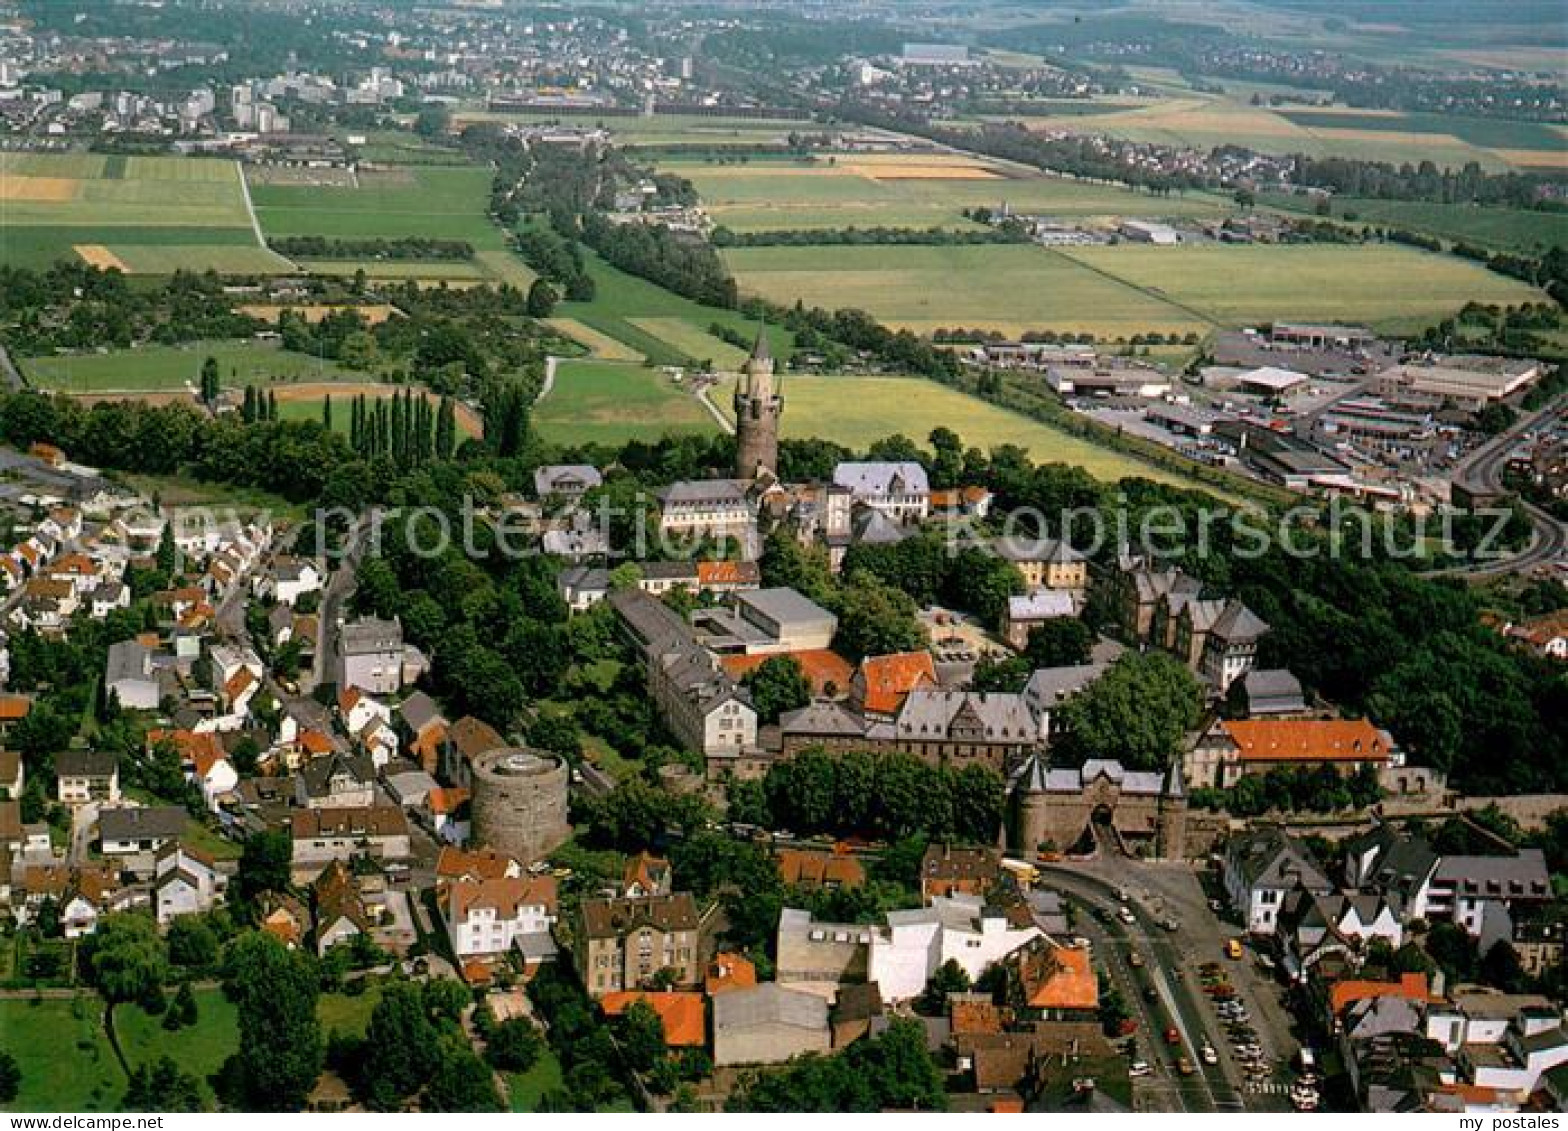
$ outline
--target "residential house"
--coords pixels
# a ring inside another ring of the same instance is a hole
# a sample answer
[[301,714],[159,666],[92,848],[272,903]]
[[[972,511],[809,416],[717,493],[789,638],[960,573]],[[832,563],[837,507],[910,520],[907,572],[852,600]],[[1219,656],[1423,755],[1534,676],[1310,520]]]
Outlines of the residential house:
[[553,960],[557,951],[551,932],[559,913],[556,880],[549,875],[534,877],[457,878],[448,883],[442,907],[445,914],[448,937],[460,963],[473,959],[494,959],[514,949],[530,964]]
[[465,716],[446,728],[441,759],[443,775],[462,788],[471,788],[473,764],[483,755],[508,746],[502,736],[490,725],[472,716]]
[[713,999],[714,1066],[719,1067],[782,1063],[799,1055],[828,1053],[832,1046],[832,1031],[829,1025],[829,1003],[824,997],[776,983],[764,983],[757,986],[732,990]]
[[542,501],[575,502],[590,490],[601,485],[604,481],[601,474],[593,465],[545,465],[536,469],[533,476],[536,497]]
[[639,988],[661,970],[672,970],[675,986],[695,986],[701,982],[704,966],[699,948],[697,908],[690,893],[678,892],[670,895],[628,899],[589,898],[581,903],[573,934],[574,960],[590,996],[597,998],[612,991]]
[[128,710],[157,710],[162,696],[162,686],[158,673],[165,664],[159,662],[155,648],[140,640],[126,640],[112,645],[108,648],[104,686],[106,694],[114,696],[122,708]]
[[645,850],[627,859],[621,884],[621,894],[627,898],[639,898],[670,895],[672,888],[672,872],[668,860],[654,855]]
[[922,858],[920,876],[922,901],[929,903],[934,898],[958,895],[985,896],[1002,881],[1001,854],[992,848],[963,848],[944,843],[928,845]]
[[1009,596],[1003,611],[1001,631],[1004,640],[1014,648],[1021,651],[1027,646],[1031,632],[1052,620],[1075,617],[1078,607],[1071,592],[1054,589],[1040,589],[1026,595]]
[[259,899],[259,929],[277,939],[290,949],[299,947],[313,928],[313,921],[306,905],[292,894],[276,892],[263,892]]
[[294,607],[302,597],[322,590],[325,578],[315,561],[290,557],[279,557],[255,580],[254,589],[258,596],[275,600],[280,605]]
[[881,721],[890,721],[896,716],[908,694],[915,690],[936,688],[937,681],[933,658],[928,650],[864,657],[852,678],[849,690],[851,701],[866,718]]
[[704,994],[691,991],[634,991],[614,991],[599,1000],[599,1005],[607,1017],[620,1017],[634,1004],[645,1004],[658,1016],[663,1029],[665,1045],[672,1050],[705,1048],[707,1041],[707,1009]]
[[1007,955],[1003,961],[1018,991],[1019,1007],[1025,1014],[1038,1019],[1076,1021],[1096,1021],[1100,1001],[1097,976],[1092,966],[1090,952],[1083,947],[1062,945],[1042,935],[1029,940]]
[[0,749],[0,802],[20,799],[25,783],[25,767],[19,751]]
[[100,809],[98,825],[102,855],[126,857],[145,855],[150,857],[170,842],[177,840],[186,828],[189,817],[183,808],[176,806],[127,806]]
[[848,461],[837,464],[831,480],[836,487],[848,490],[853,502],[872,508],[898,524],[910,524],[925,520],[930,513],[931,492],[926,471],[920,464],[912,461],[877,461],[859,462]]
[[1278,828],[1265,828],[1234,837],[1226,844],[1222,872],[1224,886],[1231,901],[1241,914],[1248,931],[1257,934],[1275,934],[1288,895],[1298,890],[1326,894],[1333,892],[1333,885],[1317,865],[1303,843]]
[[865,869],[858,859],[852,855],[829,852],[782,848],[776,851],[776,862],[784,886],[808,889],[858,888],[864,886],[866,879]]
[[75,805],[91,802],[118,802],[121,797],[118,756],[112,753],[81,750],[65,750],[56,755],[57,797],[62,804]]
[[400,808],[386,804],[356,808],[294,810],[289,820],[296,877],[313,878],[323,866],[333,860],[347,860],[357,855],[364,855],[376,859],[406,859],[410,854],[410,840],[407,822]]
[[318,956],[324,955],[334,946],[368,934],[372,924],[354,878],[346,864],[339,858],[328,863],[312,885],[314,903],[315,943]]
[[428,773],[435,773],[441,766],[440,751],[450,725],[433,699],[423,691],[414,691],[400,704],[395,715],[395,723],[400,739],[400,747]]
[[178,916],[204,913],[212,909],[225,894],[228,876],[219,870],[213,858],[202,850],[176,842],[167,843],[156,855],[154,866],[154,903],[158,923],[165,926]]
[[471,827],[471,798],[469,790],[456,787],[437,787],[427,792],[419,808],[421,815],[428,826],[441,842],[462,844],[469,839]]
[[342,625],[337,634],[335,679],[339,688],[358,688],[373,695],[395,694],[403,685],[404,648],[401,624],[397,621],[383,621],[372,617]]
[[307,761],[296,778],[296,804],[303,808],[316,810],[335,809],[361,809],[371,806],[375,800],[375,768],[369,757],[348,755],[335,752]]
[[1016,567],[1030,592],[1043,589],[1081,592],[1088,588],[1088,559],[1064,540],[1045,537],[1034,539],[1014,536],[997,539],[992,545],[993,552]]
[[1059,708],[1102,676],[1108,668],[1108,664],[1095,662],[1079,665],[1037,669],[1032,673],[1022,692],[1024,706],[1037,725],[1039,741],[1048,742],[1061,731]]
[[659,532],[662,537],[694,542],[700,539],[738,542],[748,559],[757,557],[756,512],[747,481],[730,479],[676,481],[657,493],[659,512]]

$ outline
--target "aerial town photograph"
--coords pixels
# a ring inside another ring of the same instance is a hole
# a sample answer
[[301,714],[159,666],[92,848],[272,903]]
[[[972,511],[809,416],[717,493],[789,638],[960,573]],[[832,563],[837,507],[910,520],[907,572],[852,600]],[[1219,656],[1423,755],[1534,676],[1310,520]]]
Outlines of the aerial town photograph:
[[1568,0],[0,0],[0,1109],[10,1128],[156,1128],[256,1113],[880,1113],[1225,1114],[1427,1113],[1456,1131],[1557,1127],[1568,1106]]

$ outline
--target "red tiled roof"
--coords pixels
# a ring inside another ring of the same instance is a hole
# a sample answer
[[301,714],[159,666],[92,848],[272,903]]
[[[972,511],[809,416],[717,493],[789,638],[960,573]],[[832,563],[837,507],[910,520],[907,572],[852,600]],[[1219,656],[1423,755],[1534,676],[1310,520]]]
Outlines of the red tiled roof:
[[754,987],[757,983],[756,969],[753,962],[742,954],[731,952],[719,952],[709,966],[705,977],[704,990],[710,996],[727,990]]
[[329,736],[319,730],[311,728],[301,732],[299,736],[299,744],[307,752],[313,755],[319,755],[330,753],[333,749],[333,745]]
[[936,677],[932,655],[924,650],[870,657],[866,657],[861,664],[859,675],[863,689],[863,706],[866,711],[878,714],[893,714],[897,712],[908,693],[921,687],[936,686]]
[[826,694],[832,691],[846,691],[853,674],[853,669],[849,662],[830,649],[815,649],[794,652],[738,656],[721,656],[718,661],[731,679],[738,681],[745,675],[758,668],[769,659],[785,654],[799,663],[812,687],[814,694]]
[[1385,997],[1399,997],[1414,1001],[1429,1001],[1427,978],[1423,972],[1403,973],[1399,982],[1381,982],[1366,980],[1347,979],[1336,983],[1330,989],[1330,1009],[1336,1016],[1347,1006],[1357,1001]]
[[1090,1010],[1098,1008],[1098,983],[1092,968],[1088,951],[1076,947],[1068,948],[1042,941],[1034,944],[1020,958],[1020,972],[1027,1002],[1032,1008]]
[[426,796],[426,804],[432,814],[443,815],[454,813],[470,799],[470,792],[466,789],[451,787],[431,789]]
[[32,701],[24,696],[16,695],[0,695],[0,722],[12,722],[17,721],[27,716],[31,709]]
[[1222,725],[1239,748],[1242,762],[1292,762],[1387,761],[1389,754],[1388,747],[1379,731],[1367,720],[1255,720],[1229,721]]
[[760,582],[760,570],[754,562],[710,561],[698,561],[696,567],[699,586],[754,584]]
[[852,856],[785,848],[778,851],[777,861],[781,877],[785,885],[803,885],[812,886],[835,885],[846,887],[861,887],[866,880],[865,870],[858,860]]
[[506,877],[507,873],[518,866],[516,861],[493,850],[465,850],[455,847],[447,846],[442,848],[437,861],[436,874],[440,879],[454,879],[468,877],[479,879],[498,879]]
[[706,1000],[701,993],[687,991],[617,991],[606,994],[599,1002],[607,1016],[619,1016],[636,1001],[646,1002],[659,1016],[664,1026],[666,1044],[672,1048],[689,1047],[702,1047],[706,1042]]

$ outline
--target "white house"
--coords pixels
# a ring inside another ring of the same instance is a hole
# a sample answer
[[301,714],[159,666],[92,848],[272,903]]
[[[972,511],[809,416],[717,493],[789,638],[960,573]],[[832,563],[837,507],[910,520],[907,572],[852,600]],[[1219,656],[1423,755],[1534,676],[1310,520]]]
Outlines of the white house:
[[270,568],[256,579],[254,589],[259,596],[270,596],[281,605],[294,606],[303,595],[320,591],[324,581],[323,575],[314,562],[306,559],[279,557]]
[[987,907],[980,896],[960,895],[934,898],[927,909],[888,912],[885,926],[873,930],[871,937],[869,980],[877,983],[884,1002],[904,1002],[919,995],[934,972],[949,960],[955,961],[973,981],[981,976],[986,968],[1042,933],[1035,927],[1014,928],[999,910]]
[[1248,931],[1255,934],[1274,934],[1288,895],[1299,890],[1321,894],[1333,892],[1333,885],[1318,867],[1302,843],[1279,829],[1268,828],[1235,837],[1227,844],[1223,867],[1224,886],[1233,905],[1241,912]]
[[197,850],[172,841],[156,854],[154,868],[154,888],[156,916],[160,925],[166,925],[176,916],[203,913],[211,909],[225,892],[227,876],[218,871],[212,858]]
[[849,490],[854,502],[869,506],[901,524],[922,521],[930,514],[931,492],[926,471],[919,463],[912,461],[845,461],[834,468],[833,481],[835,486]]
[[528,960],[541,961],[553,958],[556,950],[551,931],[558,914],[556,885],[553,876],[472,880],[460,878],[448,887],[445,908],[449,938],[455,955],[461,960],[499,956],[516,946]]

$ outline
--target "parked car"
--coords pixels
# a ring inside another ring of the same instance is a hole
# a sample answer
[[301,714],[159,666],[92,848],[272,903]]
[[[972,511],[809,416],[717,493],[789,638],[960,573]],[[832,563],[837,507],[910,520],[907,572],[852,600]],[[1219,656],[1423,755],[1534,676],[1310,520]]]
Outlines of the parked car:
[[1141,1060],[1135,1060],[1129,1066],[1129,1076],[1133,1078],[1138,1078],[1147,1076],[1152,1074],[1153,1069],[1147,1061]]

